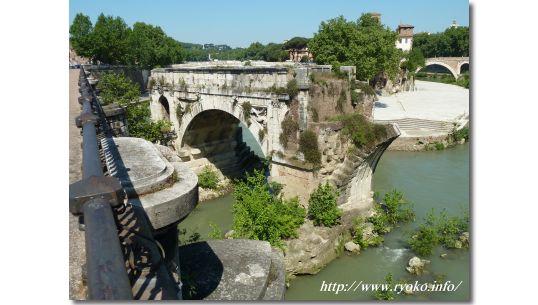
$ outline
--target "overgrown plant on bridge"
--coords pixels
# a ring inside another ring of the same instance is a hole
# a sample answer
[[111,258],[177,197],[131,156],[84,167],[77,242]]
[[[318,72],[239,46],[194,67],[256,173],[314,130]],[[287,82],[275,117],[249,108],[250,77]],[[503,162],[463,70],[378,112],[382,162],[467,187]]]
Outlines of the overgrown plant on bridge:
[[384,139],[387,135],[387,131],[384,125],[369,122],[364,116],[358,113],[353,113],[339,116],[335,118],[336,121],[340,121],[343,125],[342,134],[350,139],[357,148],[361,148],[365,147],[370,149],[375,147],[377,142]]
[[161,120],[154,122],[151,119],[151,115],[148,101],[139,102],[140,92],[138,86],[122,74],[112,73],[106,73],[101,77],[97,86],[99,90],[99,95],[104,105],[108,104],[115,103],[126,108],[129,136],[142,138],[154,143],[158,142],[165,145],[167,140],[164,134],[171,130],[172,126],[171,121]]
[[255,170],[253,174],[249,175],[243,180],[236,181],[236,183],[233,194],[234,198],[233,209],[233,222],[234,236],[238,238],[242,238],[268,241],[273,246],[284,248],[284,239],[297,237],[297,230],[300,225],[304,223],[305,213],[305,209],[299,206],[299,202],[297,197],[287,200],[285,200],[275,192],[271,191],[270,187],[265,178],[262,171]]
[[309,162],[315,166],[319,166],[321,163],[321,153],[319,149],[317,135],[314,131],[310,130],[306,130],[300,134],[299,143],[299,151],[304,154],[305,161]]

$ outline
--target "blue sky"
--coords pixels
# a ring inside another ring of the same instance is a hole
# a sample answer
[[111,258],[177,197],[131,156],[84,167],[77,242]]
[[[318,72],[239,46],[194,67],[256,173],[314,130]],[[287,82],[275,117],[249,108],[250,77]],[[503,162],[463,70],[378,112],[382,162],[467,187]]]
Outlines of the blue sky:
[[443,31],[455,19],[459,24],[469,26],[469,1],[457,0],[434,1],[430,0],[295,0],[288,1],[280,0],[264,1],[230,0],[226,1],[206,0],[173,1],[123,0],[70,0],[69,15],[69,25],[78,12],[89,16],[93,23],[102,11],[105,15],[121,16],[129,26],[138,21],[160,26],[170,36],[182,42],[227,44],[233,47],[247,47],[251,42],[258,41],[265,44],[269,42],[280,42],[295,36],[311,37],[318,29],[320,22],[342,15],[349,20],[355,20],[363,13],[375,11],[382,14],[382,23],[394,29],[400,22],[415,25],[415,32],[427,31],[432,32]]

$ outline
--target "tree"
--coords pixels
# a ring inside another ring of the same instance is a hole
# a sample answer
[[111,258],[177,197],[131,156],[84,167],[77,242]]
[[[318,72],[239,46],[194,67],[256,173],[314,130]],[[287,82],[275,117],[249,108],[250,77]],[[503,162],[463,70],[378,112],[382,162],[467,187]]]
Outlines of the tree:
[[309,39],[308,38],[300,37],[293,37],[285,43],[283,44],[283,48],[284,50],[293,49],[301,49],[307,47]]
[[167,36],[162,29],[142,22],[138,22],[133,25],[132,31],[129,37],[129,46],[130,50],[129,55],[129,62],[144,68],[151,69],[157,66],[165,66],[174,63],[180,63],[183,59],[183,52],[180,43]]
[[469,56],[469,27],[458,27],[456,28],[447,28],[444,32],[429,34],[431,33],[418,33],[413,36],[413,49],[420,49],[420,50],[426,58],[439,57],[452,57]]
[[132,82],[122,74],[110,73],[106,73],[101,77],[97,87],[100,93],[99,94],[103,104],[115,103],[126,108],[127,116],[127,123],[130,136],[142,138],[154,143],[158,142],[165,143],[164,133],[172,128],[170,121],[160,120],[154,123],[151,119],[150,110],[148,101],[144,102],[139,102],[140,91],[137,85]]
[[91,58],[93,55],[93,47],[92,38],[93,26],[91,21],[89,17],[79,12],[75,17],[69,31],[70,35],[70,40],[72,47],[79,56]]
[[140,95],[140,90],[138,86],[122,74],[110,73],[106,73],[101,76],[97,85],[97,89],[99,90],[99,94],[104,105],[115,103],[125,106],[132,102],[137,102]]
[[107,16],[100,14],[97,20],[92,34],[93,52],[93,59],[97,60],[103,63],[112,64],[119,64],[124,63],[127,61],[129,49],[128,39],[131,31],[123,19],[119,17]]
[[406,70],[410,72],[415,72],[417,68],[426,66],[425,65],[425,59],[423,54],[420,48],[414,48],[409,51],[409,52],[404,54],[404,58],[407,60],[402,63],[402,68],[408,69]]
[[397,37],[397,33],[382,25],[379,21],[370,14],[363,14],[356,22],[348,21],[342,16],[322,22],[318,31],[308,43],[308,45],[314,56],[315,61],[320,64],[343,65],[354,65],[357,69],[357,78],[366,80],[371,79],[380,74],[384,73],[391,77],[395,76],[399,69],[399,63],[401,56],[401,51],[396,48],[395,44]]

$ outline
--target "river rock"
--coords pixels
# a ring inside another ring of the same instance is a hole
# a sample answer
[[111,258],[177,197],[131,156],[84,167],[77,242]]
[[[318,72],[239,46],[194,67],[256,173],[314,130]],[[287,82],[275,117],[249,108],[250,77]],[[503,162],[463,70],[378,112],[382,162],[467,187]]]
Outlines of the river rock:
[[462,244],[462,246],[467,247],[469,246],[469,232],[464,232],[459,236],[459,240]]
[[233,239],[234,237],[234,235],[235,231],[233,230],[228,230],[230,231],[226,232],[224,237],[227,239]]
[[360,253],[360,245],[357,244],[351,241],[350,241],[346,243],[345,243],[344,247],[346,251],[354,253]]
[[441,258],[446,259],[448,256],[448,254],[446,253],[444,253],[440,255]]
[[404,294],[408,295],[412,295],[414,293],[413,288],[413,286],[411,285],[405,285],[403,290]]
[[407,271],[413,274],[417,275],[421,275],[424,271],[424,267],[425,265],[430,263],[430,261],[429,260],[421,259],[420,258],[415,256],[409,260],[408,265],[406,268]]

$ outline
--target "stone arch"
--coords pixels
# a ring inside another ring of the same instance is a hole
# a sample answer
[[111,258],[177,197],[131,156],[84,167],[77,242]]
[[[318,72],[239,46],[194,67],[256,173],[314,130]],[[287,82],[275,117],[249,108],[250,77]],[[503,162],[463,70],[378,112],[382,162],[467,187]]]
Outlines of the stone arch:
[[[242,102],[234,101],[226,102],[210,100],[201,100],[197,102],[190,102],[190,111],[183,114],[179,123],[179,127],[177,131],[176,148],[179,149],[184,146],[184,139],[189,127],[196,117],[206,111],[215,110],[221,111],[233,117],[246,126],[262,150],[264,156],[268,155],[266,144],[267,140],[267,135],[261,142],[258,136],[259,132],[264,129],[264,126],[253,119],[245,120],[249,115],[245,116],[242,105]],[[183,109],[187,108],[183,105]],[[219,124],[219,122],[215,122],[215,124]]]
[[436,65],[441,66],[447,69],[452,75],[456,80],[458,77],[458,73],[449,65],[439,61],[433,61],[431,62],[426,62],[425,66],[423,67],[418,67],[416,71],[417,72],[418,72],[422,69],[427,67],[430,66]]
[[[458,63],[458,72],[460,75],[466,72],[467,71],[469,71],[469,62],[467,61],[462,62]],[[464,69],[464,67],[466,67],[465,71],[463,71]]]
[[160,107],[161,117],[166,120],[170,121],[170,105],[167,98],[163,95],[161,95],[158,100]]

